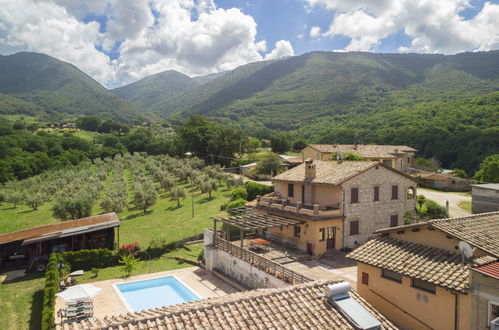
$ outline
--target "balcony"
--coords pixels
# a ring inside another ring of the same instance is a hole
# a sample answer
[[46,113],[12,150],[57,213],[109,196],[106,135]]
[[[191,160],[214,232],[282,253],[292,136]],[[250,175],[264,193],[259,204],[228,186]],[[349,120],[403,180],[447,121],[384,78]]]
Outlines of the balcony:
[[257,196],[257,208],[279,213],[282,214],[287,214],[311,219],[315,220],[319,220],[340,217],[342,216],[342,212],[340,203],[329,205],[311,204],[303,204],[299,202],[295,203],[291,203],[286,199],[278,198],[273,194],[262,196]]

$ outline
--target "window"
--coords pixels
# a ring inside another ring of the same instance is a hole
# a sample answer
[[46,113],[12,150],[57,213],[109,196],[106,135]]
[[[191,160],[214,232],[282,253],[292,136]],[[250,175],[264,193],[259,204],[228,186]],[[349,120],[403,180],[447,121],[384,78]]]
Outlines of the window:
[[390,160],[383,160],[383,164],[388,167],[392,167],[392,161]]
[[359,202],[358,195],[358,188],[351,188],[351,203],[357,203]]
[[392,195],[391,199],[393,200],[397,200],[398,198],[398,186],[396,185],[392,185]]
[[320,234],[319,237],[320,237],[319,241],[324,241],[325,239],[325,228],[320,228],[319,230]]
[[288,197],[294,197],[294,184],[288,184]]
[[375,186],[374,189],[374,201],[379,201],[379,186]]
[[411,159],[409,156],[407,159],[407,163],[410,164],[411,164]]
[[354,235],[359,234],[359,221],[357,220],[355,221],[351,221],[350,224],[350,235]]
[[401,283],[402,281],[402,275],[400,274],[389,270],[383,269],[382,272],[382,277],[389,279],[396,282]]
[[393,227],[398,226],[398,215],[391,215],[390,220],[390,227]]
[[294,236],[299,238],[300,236],[301,238],[301,227],[299,226],[294,226]]
[[490,325],[490,323],[494,320],[499,317],[499,305],[498,303],[490,302],[489,300],[488,309],[488,323],[486,324]]
[[436,290],[436,286],[434,284],[418,279],[413,279],[413,287],[427,292],[435,294]]
[[367,285],[368,285],[369,279],[369,275],[368,273],[362,272],[362,284]]

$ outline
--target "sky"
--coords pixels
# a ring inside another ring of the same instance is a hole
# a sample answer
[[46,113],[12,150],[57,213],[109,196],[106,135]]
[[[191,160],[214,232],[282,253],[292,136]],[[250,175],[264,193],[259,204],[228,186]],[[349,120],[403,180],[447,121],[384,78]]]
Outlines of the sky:
[[451,54],[468,51],[485,51],[499,49],[499,1],[463,0],[129,0],[0,0],[0,54],[7,55],[22,51],[41,52],[73,64],[108,88],[118,87],[164,70],[176,70],[191,76],[201,75],[228,70],[247,63],[303,54],[312,51],[348,51],[432,53]]

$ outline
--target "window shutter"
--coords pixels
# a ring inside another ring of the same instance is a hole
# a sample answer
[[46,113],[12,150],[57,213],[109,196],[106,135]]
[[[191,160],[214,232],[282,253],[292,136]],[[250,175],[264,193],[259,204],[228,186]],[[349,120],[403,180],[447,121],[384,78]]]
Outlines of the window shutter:
[[397,185],[393,185],[392,188],[392,200],[394,200],[398,199],[398,187]]
[[350,235],[355,235],[359,233],[359,222],[358,220],[356,221],[351,221],[350,224]]
[[358,188],[351,188],[351,203],[358,203]]
[[379,186],[375,186],[374,189],[374,201],[379,201]]
[[368,273],[362,272],[362,284],[367,285],[368,285],[369,279],[369,275]]

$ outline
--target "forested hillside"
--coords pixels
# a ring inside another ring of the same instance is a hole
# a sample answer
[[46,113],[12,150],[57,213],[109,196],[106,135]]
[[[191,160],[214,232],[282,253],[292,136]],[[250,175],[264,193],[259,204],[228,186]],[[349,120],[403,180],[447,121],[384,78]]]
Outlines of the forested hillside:
[[98,115],[102,118],[111,118],[122,121],[141,120],[152,116],[145,115],[143,110],[110,92],[97,82],[72,65],[43,54],[22,52],[12,55],[0,57],[0,113],[5,114],[21,113],[34,114],[53,119],[93,114]]
[[149,76],[131,84],[111,90],[113,93],[127,99],[133,103],[144,108],[154,106],[159,103],[162,103],[174,97],[190,90],[200,85],[202,80],[192,78],[174,70],[169,70]]

